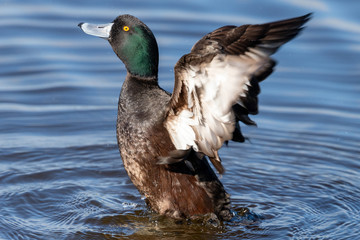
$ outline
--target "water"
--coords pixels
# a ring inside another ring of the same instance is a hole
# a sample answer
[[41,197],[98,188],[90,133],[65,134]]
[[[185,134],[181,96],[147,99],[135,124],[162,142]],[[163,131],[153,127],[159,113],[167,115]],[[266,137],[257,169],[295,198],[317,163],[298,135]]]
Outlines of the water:
[[[0,239],[247,239],[360,239],[360,174],[360,18],[358,11],[360,4],[356,1],[256,1],[227,1],[225,5],[207,1],[135,1],[123,2],[107,0],[96,3],[85,1],[38,1],[2,0],[0,4],[0,187]],[[220,151],[227,173],[220,178],[231,196],[233,209],[240,213],[245,206],[261,218],[240,217],[219,226],[177,222],[160,216],[150,211],[124,171],[116,145],[115,128],[118,95],[126,72],[106,41],[85,35],[76,25],[81,22],[107,23],[120,14],[129,13],[140,18],[153,30],[160,46],[160,85],[172,92],[174,63],[204,34],[226,24],[259,23],[302,15],[314,11],[314,16],[301,36],[286,45],[275,56],[279,63],[276,72],[263,82],[260,98],[260,114],[253,118],[258,124],[258,128],[248,127],[242,128],[251,141],[241,144],[233,143]]]

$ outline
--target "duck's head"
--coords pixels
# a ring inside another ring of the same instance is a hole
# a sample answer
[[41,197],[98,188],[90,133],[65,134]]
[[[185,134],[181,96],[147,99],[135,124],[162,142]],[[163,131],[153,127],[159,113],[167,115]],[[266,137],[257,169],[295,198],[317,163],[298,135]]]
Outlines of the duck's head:
[[156,40],[150,29],[136,17],[129,15],[119,15],[112,23],[99,25],[86,23],[80,23],[78,26],[87,34],[107,39],[118,57],[122,60],[130,74],[138,76],[149,77],[157,76],[158,68],[158,48]]

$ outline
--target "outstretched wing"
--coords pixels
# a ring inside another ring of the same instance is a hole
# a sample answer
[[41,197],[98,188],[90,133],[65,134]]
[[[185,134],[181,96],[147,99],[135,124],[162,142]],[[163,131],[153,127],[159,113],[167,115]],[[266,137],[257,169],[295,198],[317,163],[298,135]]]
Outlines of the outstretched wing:
[[301,30],[303,24],[309,20],[310,14],[304,16],[296,18],[259,25],[227,26],[222,27],[206,35],[194,45],[190,53],[182,56],[175,66],[175,86],[170,103],[169,110],[165,125],[177,150],[183,154],[173,153],[174,157],[164,158],[160,163],[169,163],[181,160],[187,153],[183,150],[191,149],[207,155],[220,173],[224,172],[218,152],[224,142],[229,140],[244,141],[238,121],[242,121],[246,124],[256,125],[247,115],[258,113],[258,101],[257,96],[260,91],[259,82],[265,79],[273,70],[276,62],[269,57],[282,45],[295,37]]

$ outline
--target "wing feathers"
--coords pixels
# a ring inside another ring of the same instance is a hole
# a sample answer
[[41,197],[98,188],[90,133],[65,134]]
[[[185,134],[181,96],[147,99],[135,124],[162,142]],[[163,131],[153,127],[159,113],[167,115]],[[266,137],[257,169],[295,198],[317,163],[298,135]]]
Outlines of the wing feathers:
[[225,141],[232,140],[242,142],[246,138],[242,136],[238,120],[248,125],[257,125],[248,116],[248,114],[258,114],[258,95],[260,91],[259,83],[271,74],[276,63],[269,56],[277,51],[280,46],[294,38],[302,29],[303,24],[309,20],[310,14],[301,17],[264,24],[236,26],[224,26],[206,35],[195,44],[189,54],[183,56],[175,66],[175,88],[169,106],[168,117],[164,123],[176,148],[182,150],[193,148],[197,152],[201,152],[208,156],[218,172],[224,172],[218,152]]

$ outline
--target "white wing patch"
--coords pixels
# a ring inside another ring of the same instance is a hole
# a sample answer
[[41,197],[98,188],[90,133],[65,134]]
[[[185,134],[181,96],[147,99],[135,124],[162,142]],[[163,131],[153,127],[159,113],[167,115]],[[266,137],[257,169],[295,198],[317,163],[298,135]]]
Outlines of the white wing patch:
[[190,110],[184,109],[178,115],[174,116],[168,118],[165,125],[169,133],[173,143],[177,149],[185,150],[193,147],[195,151],[198,151],[197,145],[195,143],[195,133],[193,127],[197,125],[196,121],[194,119],[194,114]]
[[250,83],[250,77],[255,72],[270,59],[263,52],[260,56],[257,50],[251,49],[246,55],[237,56],[220,54],[215,56],[210,63],[202,63],[198,65],[187,65],[181,74],[181,78],[182,84],[186,86],[187,92],[187,106],[176,113],[170,112],[165,125],[176,148],[183,150],[193,147],[195,151],[199,151],[210,157],[214,157],[217,150],[223,145],[224,141],[232,139],[232,134],[235,128],[235,117],[231,107],[238,102],[242,106],[240,96],[245,97]]

